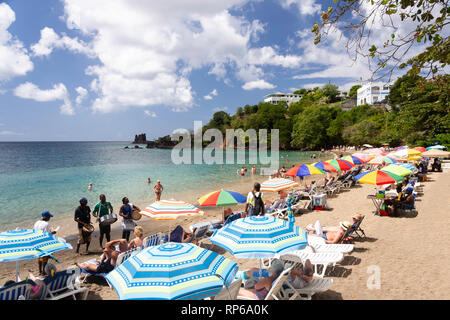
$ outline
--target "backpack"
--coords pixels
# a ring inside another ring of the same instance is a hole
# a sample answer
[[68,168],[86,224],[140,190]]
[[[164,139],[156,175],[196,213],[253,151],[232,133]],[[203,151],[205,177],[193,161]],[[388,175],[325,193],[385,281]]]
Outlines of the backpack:
[[263,215],[264,211],[264,204],[261,197],[262,194],[260,192],[258,197],[256,197],[255,193],[252,191],[253,196],[255,200],[255,204],[252,211],[252,215]]

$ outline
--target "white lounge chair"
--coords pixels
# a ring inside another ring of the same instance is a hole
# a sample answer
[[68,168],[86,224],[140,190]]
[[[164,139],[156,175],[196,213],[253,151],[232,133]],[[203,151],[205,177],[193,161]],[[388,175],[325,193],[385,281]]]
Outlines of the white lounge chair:
[[[273,283],[271,288],[264,300],[280,300],[280,293],[282,289],[283,285],[286,281],[289,275],[292,268],[287,268],[289,269],[285,269]],[[247,297],[238,295],[236,300],[258,300]],[[289,300],[293,300],[295,299],[291,299]]]
[[72,296],[75,301],[76,299],[76,295],[80,294],[82,300],[86,300],[89,292],[88,288],[84,287],[81,287],[80,277],[80,268],[76,267],[77,268],[70,268],[66,270],[57,272],[52,276],[46,276],[44,279],[45,287],[41,295],[40,300],[58,300],[67,297]]
[[140,247],[136,247],[120,254],[119,255],[116,261],[116,267],[123,263],[125,261],[130,257],[141,249]]
[[34,282],[28,280],[28,281],[24,280],[24,281],[19,282],[0,288],[0,301],[11,300],[28,300],[31,292],[31,288],[35,285]]
[[143,245],[142,248],[145,248],[151,246],[155,246],[159,244],[160,242],[161,237],[160,233],[157,233],[146,237],[143,241]]
[[312,248],[315,253],[324,252],[332,252],[343,253],[343,254],[352,252],[354,248],[354,244],[327,244],[323,238],[315,236],[311,236],[309,237],[308,238],[308,245]]
[[325,278],[313,278],[308,284],[308,285],[300,289],[295,288],[287,281],[280,292],[280,296],[284,299],[288,299],[292,300],[292,298],[303,300],[310,300],[315,293],[320,292],[327,291],[333,283],[333,279]]
[[[232,300],[236,300],[239,291],[241,287],[242,281],[242,279],[237,279],[230,284],[228,288],[224,287],[214,298],[213,300]],[[208,298],[204,300],[211,300],[213,299]]]
[[[318,277],[323,278],[329,266],[334,267],[338,263],[342,261],[344,257],[342,253],[331,252],[327,252],[317,253],[311,252],[306,249],[302,250],[295,250],[281,256],[280,259],[285,262],[289,262],[294,264],[294,269],[296,265],[303,264],[309,259],[314,268],[314,276]],[[318,271],[321,267],[321,272]]]

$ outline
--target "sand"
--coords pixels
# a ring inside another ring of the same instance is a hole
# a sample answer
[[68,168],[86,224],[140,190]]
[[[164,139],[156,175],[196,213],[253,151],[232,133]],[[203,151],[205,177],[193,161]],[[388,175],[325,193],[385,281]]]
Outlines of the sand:
[[[354,240],[355,250],[346,256],[343,261],[327,271],[326,276],[332,278],[334,282],[330,290],[315,295],[313,299],[431,299],[450,299],[450,283],[447,272],[450,261],[450,252],[448,248],[450,223],[448,212],[450,201],[447,195],[450,189],[450,170],[444,169],[444,173],[428,173],[429,180],[423,183],[423,194],[416,199],[417,215],[412,214],[401,217],[382,217],[373,215],[374,205],[365,197],[374,192],[374,186],[368,185],[357,186],[328,199],[330,210],[322,211],[301,210],[301,215],[296,215],[296,224],[301,227],[319,220],[326,226],[338,225],[339,221],[350,220],[352,215],[359,211],[366,216],[361,226],[367,236],[364,240]],[[181,224],[187,231],[189,226],[200,221],[220,219],[223,210],[216,208],[205,208],[206,216],[181,218],[170,223],[166,221],[140,221],[147,235]],[[98,235],[94,234],[90,249],[91,255],[77,255],[73,249],[54,254],[62,263],[57,265],[58,269],[62,270],[75,262],[82,262],[99,256],[101,252],[99,248]],[[106,281],[92,276],[86,285],[90,291],[87,299],[118,299],[115,291],[107,286]],[[259,259],[236,259],[231,255],[206,241],[204,245],[239,263],[241,270],[259,266]],[[0,284],[15,277],[15,263],[1,263],[0,268]],[[252,187],[254,180],[264,181],[265,177],[245,178],[240,185],[233,186],[232,190],[246,194]],[[37,260],[19,261],[20,276],[24,279],[29,268],[37,274]],[[380,288],[368,287],[374,274],[372,270],[380,270]],[[121,230],[113,230],[112,239],[121,237]],[[266,199],[274,199],[277,195],[265,192]],[[236,211],[243,210],[244,204],[232,208]],[[75,241],[71,239],[72,246],[76,247]],[[76,231],[76,223],[72,228]]]

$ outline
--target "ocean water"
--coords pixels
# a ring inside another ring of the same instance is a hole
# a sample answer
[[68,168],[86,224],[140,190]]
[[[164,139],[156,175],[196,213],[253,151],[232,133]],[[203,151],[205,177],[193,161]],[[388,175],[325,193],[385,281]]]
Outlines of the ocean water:
[[[31,224],[39,218],[42,211],[47,210],[60,216],[71,216],[78,205],[78,200],[82,197],[87,197],[91,208],[97,203],[99,194],[104,193],[117,212],[123,196],[127,196],[131,202],[151,204],[154,200],[153,186],[159,178],[164,187],[163,198],[176,198],[179,194],[189,191],[200,196],[209,191],[215,191],[220,184],[228,185],[241,181],[241,177],[236,173],[242,164],[228,165],[174,165],[171,160],[171,150],[149,149],[124,149],[125,145],[133,146],[125,142],[0,142],[0,231],[20,225]],[[280,166],[284,164],[288,168],[295,164],[309,161],[311,152],[280,152]],[[91,181],[94,188],[89,192],[87,188]],[[149,176],[153,182],[150,186],[146,181]],[[246,164],[248,169],[250,174],[251,165]]]

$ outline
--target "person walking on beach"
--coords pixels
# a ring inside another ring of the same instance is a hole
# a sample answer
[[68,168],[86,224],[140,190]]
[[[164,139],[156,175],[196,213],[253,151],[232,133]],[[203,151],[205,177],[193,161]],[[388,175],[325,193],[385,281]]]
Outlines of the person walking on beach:
[[[99,218],[103,216],[108,214],[113,213],[113,208],[111,204],[111,203],[106,201],[106,196],[102,193],[99,198],[100,202],[96,205],[92,213],[94,217]],[[104,235],[106,237],[107,242],[109,242],[111,237],[110,238],[111,227],[110,225],[104,226],[99,225],[99,228],[100,232],[100,236],[99,240],[101,249],[105,249],[102,245]]]
[[252,167],[251,174],[254,175],[256,174],[256,167],[254,164]]
[[265,210],[263,195],[260,191],[260,183],[256,182],[255,181],[254,187],[252,191],[248,193],[246,206],[244,211],[246,212],[247,216],[251,216],[258,215],[264,216]]
[[[47,232],[51,234],[57,234],[55,233],[57,232],[52,230],[49,224],[50,218],[54,216],[48,211],[45,211],[41,213],[42,218],[34,224],[33,229],[39,231],[37,230],[41,230]],[[38,261],[39,275],[45,275],[44,271],[49,259],[49,256],[46,256],[38,258]]]
[[160,180],[157,180],[157,182],[153,189],[155,193],[155,195],[156,201],[160,201],[162,192],[163,191],[163,187],[160,182]]
[[142,211],[138,207],[130,203],[129,202],[129,198],[125,197],[122,200],[123,204],[120,208],[119,211],[119,215],[123,217],[122,224],[123,230],[122,234],[122,238],[127,240],[128,242],[129,240],[131,231],[133,231],[136,225],[136,224],[132,219],[132,214],[133,210]]
[[86,244],[86,249],[85,253],[87,254],[90,252],[88,251],[91,239],[91,233],[85,231],[83,227],[91,228],[91,216],[90,214],[91,210],[89,206],[87,206],[88,200],[84,197],[79,200],[80,205],[76,208],[75,212],[74,219],[78,224],[78,239],[76,251],[78,255],[81,244]]

